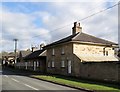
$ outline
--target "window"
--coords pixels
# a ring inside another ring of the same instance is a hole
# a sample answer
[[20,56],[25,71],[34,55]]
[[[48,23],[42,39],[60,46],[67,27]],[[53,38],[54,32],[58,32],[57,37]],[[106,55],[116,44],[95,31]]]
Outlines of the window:
[[61,60],[61,67],[65,67],[65,57],[62,57]]
[[54,62],[53,60],[52,63],[52,67],[55,67]]
[[108,51],[106,51],[106,56],[108,56]]
[[52,51],[52,55],[55,55],[55,51],[53,47]]
[[25,65],[27,71],[27,66],[28,66],[26,61],[25,64]]
[[71,74],[72,72],[72,64],[70,63],[72,63],[70,59],[68,62],[68,73]]
[[50,61],[48,61],[48,67],[50,67]]
[[108,56],[108,51],[105,50],[105,48],[103,48],[103,54],[104,56]]
[[103,48],[103,54],[105,57],[105,48]]
[[34,71],[36,71],[36,61],[33,62],[34,66]]
[[37,67],[39,67],[39,61],[37,61]]
[[65,67],[65,61],[63,59],[61,62],[61,67]]
[[61,54],[64,54],[64,47],[62,47],[62,51]]

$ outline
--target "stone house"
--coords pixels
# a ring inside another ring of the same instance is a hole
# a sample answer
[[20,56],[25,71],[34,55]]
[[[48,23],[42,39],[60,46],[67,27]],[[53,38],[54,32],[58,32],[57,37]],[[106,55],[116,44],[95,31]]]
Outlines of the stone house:
[[[2,58],[3,64],[5,64],[9,66],[14,66],[15,62],[15,53],[13,52],[8,52],[10,53],[5,52],[3,53],[2,54]],[[17,56],[18,58],[18,54],[17,52]]]
[[[86,78],[102,80],[113,80],[118,81],[118,71],[117,73],[118,60],[115,55],[114,56],[115,51],[114,49],[118,47],[118,44],[117,44],[113,42],[102,39],[82,32],[82,27],[80,27],[80,23],[75,22],[74,25],[74,27],[72,29],[72,35],[69,36],[60,40],[47,45],[44,47],[47,51],[47,71],[48,73],[65,75],[68,76],[73,76]],[[113,63],[113,67],[112,65]],[[112,76],[111,74],[112,72]]]
[[32,53],[30,50],[24,50],[19,52],[18,61],[16,62],[24,62],[24,58],[28,55]]
[[2,61],[2,65],[8,65],[8,54],[10,53],[6,52],[2,52],[1,55]]
[[37,50],[26,56],[24,59],[26,62],[23,64],[25,69],[29,70],[38,71],[44,73],[46,72],[46,50],[42,50],[44,49],[40,50]]

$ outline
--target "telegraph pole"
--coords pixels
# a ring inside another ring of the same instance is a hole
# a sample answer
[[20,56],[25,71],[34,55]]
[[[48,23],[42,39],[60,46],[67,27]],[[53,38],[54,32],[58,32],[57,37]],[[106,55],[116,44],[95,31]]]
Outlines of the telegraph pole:
[[15,51],[14,49],[15,55],[15,64],[17,61],[17,43],[18,39],[17,40],[16,38],[12,40],[15,42]]

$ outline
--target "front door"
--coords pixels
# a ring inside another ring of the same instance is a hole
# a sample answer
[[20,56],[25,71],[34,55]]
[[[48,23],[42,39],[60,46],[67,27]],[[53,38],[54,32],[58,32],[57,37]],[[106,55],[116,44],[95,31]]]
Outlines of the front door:
[[36,61],[34,61],[34,71],[36,71]]
[[27,62],[25,62],[25,65],[27,71]]
[[69,60],[68,63],[68,73],[71,74],[72,70],[71,64],[71,60]]

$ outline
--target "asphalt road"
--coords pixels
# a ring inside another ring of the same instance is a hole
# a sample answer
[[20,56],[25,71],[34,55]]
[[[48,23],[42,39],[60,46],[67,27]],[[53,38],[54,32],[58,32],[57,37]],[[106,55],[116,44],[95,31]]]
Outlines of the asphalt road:
[[79,91],[76,89],[71,88],[55,84],[43,81],[36,79],[21,75],[16,74],[13,72],[9,70],[4,70],[3,74],[2,75],[2,90],[10,91],[10,90],[14,91],[12,90],[23,90],[23,92],[27,91],[27,90],[31,91],[32,90],[37,91],[44,90],[44,91],[46,90],[47,92],[51,91],[49,92],[71,92],[69,91],[76,92],[83,92],[85,91],[80,91],[79,89]]

